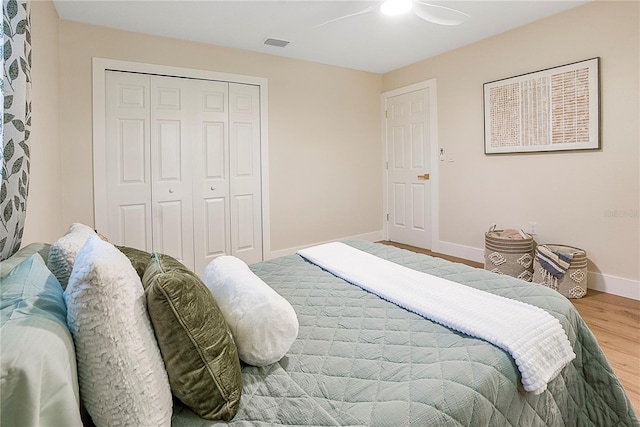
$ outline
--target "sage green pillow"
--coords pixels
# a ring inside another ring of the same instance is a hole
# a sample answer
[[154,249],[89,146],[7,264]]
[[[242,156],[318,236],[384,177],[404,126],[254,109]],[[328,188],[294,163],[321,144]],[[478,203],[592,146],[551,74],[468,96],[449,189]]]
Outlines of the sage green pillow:
[[129,260],[136,271],[141,280],[142,279],[147,266],[151,259],[151,253],[135,248],[125,246],[121,246],[115,245],[117,249],[121,251]]
[[235,416],[240,402],[242,387],[239,359],[236,346],[226,322],[211,293],[197,276],[176,260],[166,255],[153,253],[143,277],[149,315],[153,325],[173,394],[202,418],[213,420],[222,419],[228,421]]

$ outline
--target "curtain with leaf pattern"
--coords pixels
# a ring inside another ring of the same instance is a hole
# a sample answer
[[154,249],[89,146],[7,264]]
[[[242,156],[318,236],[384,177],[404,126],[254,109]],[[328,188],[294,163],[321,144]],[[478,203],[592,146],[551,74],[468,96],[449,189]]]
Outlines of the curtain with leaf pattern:
[[2,40],[0,44],[0,51],[2,59],[3,77],[1,85],[3,97],[2,112],[2,121],[0,125],[0,133],[2,137],[2,146],[0,152],[0,159],[2,179],[0,191],[0,260],[7,258],[20,248],[23,233],[30,174],[30,149],[29,142],[31,119],[31,30],[30,4],[28,0],[3,0]]

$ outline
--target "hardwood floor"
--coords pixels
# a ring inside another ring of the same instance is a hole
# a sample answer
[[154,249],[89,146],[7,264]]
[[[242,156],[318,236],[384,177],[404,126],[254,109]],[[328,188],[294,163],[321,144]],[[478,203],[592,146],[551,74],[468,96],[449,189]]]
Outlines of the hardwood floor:
[[[621,297],[589,289],[587,295],[580,299],[570,299],[596,338],[614,371],[618,377],[634,407],[636,414],[640,415],[640,301]],[[483,268],[483,264],[471,261],[435,253],[430,251],[401,244],[383,241],[378,243],[389,244],[398,247],[466,264],[478,268]]]

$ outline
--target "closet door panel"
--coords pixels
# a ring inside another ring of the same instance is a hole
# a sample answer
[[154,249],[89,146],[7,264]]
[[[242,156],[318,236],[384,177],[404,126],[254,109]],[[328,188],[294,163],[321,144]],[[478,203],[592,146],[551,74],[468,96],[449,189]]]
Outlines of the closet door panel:
[[107,199],[107,230],[98,230],[106,235],[110,241],[116,244],[134,247],[144,250],[152,250],[151,219],[151,186],[149,153],[150,149],[150,111],[149,100],[150,80],[149,76],[109,71],[106,75],[106,114],[105,121],[107,142],[105,151]]
[[141,184],[141,189],[148,181],[146,176],[148,160],[145,158],[148,152],[147,147],[147,120],[141,119],[117,119],[118,133],[118,138],[116,142],[118,151],[116,161],[120,184],[130,184],[134,185]]
[[182,161],[181,161],[183,146],[181,126],[181,121],[175,120],[156,120],[158,141],[157,142],[158,153],[157,154],[157,180],[166,183],[179,183],[183,181]]
[[230,214],[229,189],[229,168],[228,82],[192,80],[190,85],[195,101],[193,115],[195,134],[193,140],[193,186],[195,271],[200,274],[209,262],[218,256],[231,254]]
[[235,248],[237,252],[253,250],[259,240],[255,234],[254,218],[255,214],[254,209],[254,199],[253,195],[250,194],[246,195],[238,195],[234,197],[234,210],[237,214],[235,225],[234,236],[236,236]]
[[254,174],[259,172],[259,167],[256,172],[253,159],[254,159],[254,147],[255,143],[254,138],[254,127],[252,123],[237,122],[233,124],[234,130],[235,151],[234,160],[235,160],[234,177],[237,180],[242,179],[246,179],[245,184],[250,186]]
[[188,85],[189,80],[154,76],[151,79],[151,144],[152,184],[151,188],[154,250],[172,256],[192,269],[194,264],[193,245],[192,180],[192,152],[191,148],[193,136],[190,105],[193,101]]
[[143,203],[138,204],[120,205],[117,214],[119,217],[119,227],[116,242],[110,235],[109,238],[112,243],[130,247],[150,250],[151,245],[148,245],[147,240],[151,236],[149,222],[150,213],[147,205]]
[[226,128],[228,124],[223,121],[216,122],[210,121],[202,121],[202,146],[204,155],[201,161],[195,160],[200,163],[204,172],[201,178],[212,184],[225,183],[227,180],[227,155],[228,149]]
[[231,230],[232,254],[242,259],[249,264],[262,261],[261,178],[260,149],[260,107],[259,88],[252,85],[229,83],[230,169],[230,196],[233,201],[231,205]]
[[[204,201],[205,209],[205,216],[206,220],[204,225],[205,229],[204,238],[206,246],[204,253],[204,258],[212,258],[227,254],[227,243],[229,234],[226,227],[229,208],[228,208],[227,198],[221,198],[210,198]],[[202,269],[206,266],[205,264]]]
[[188,262],[185,258],[184,235],[183,224],[186,218],[183,212],[185,207],[180,200],[158,202],[157,204],[154,219],[155,227],[154,242],[155,250],[172,256],[184,263]]

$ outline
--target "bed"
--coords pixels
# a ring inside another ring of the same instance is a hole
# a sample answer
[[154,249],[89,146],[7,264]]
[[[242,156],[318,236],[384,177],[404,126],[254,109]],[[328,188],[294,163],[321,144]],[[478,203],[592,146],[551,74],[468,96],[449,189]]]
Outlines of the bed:
[[243,393],[238,413],[230,423],[205,421],[175,400],[172,422],[174,426],[241,425],[262,426],[296,425],[333,426],[393,426],[414,425],[437,426],[636,426],[640,424],[628,399],[591,332],[568,300],[551,289],[482,270],[381,244],[353,240],[350,246],[408,267],[492,293],[541,307],[558,319],[565,330],[577,357],[549,385],[544,393],[536,395],[524,391],[514,361],[508,353],[484,341],[454,331],[401,308],[340,279],[296,255],[288,256],[252,265],[250,269],[294,306],[299,322],[298,337],[284,358],[277,363],[261,368],[242,365]]

